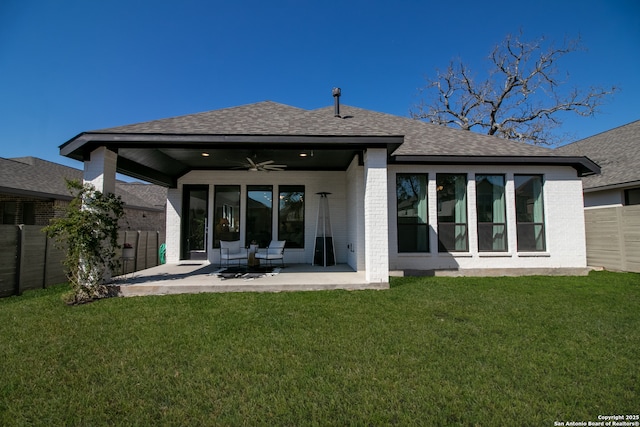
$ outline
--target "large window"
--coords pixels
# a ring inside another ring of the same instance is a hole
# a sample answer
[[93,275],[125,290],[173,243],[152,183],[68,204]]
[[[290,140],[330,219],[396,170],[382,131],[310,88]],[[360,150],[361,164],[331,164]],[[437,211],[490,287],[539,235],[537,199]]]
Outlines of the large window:
[[279,187],[278,233],[278,240],[286,240],[286,246],[290,248],[303,248],[305,239],[304,232],[305,227],[304,223],[305,207],[304,203],[305,193],[305,187],[298,185],[287,185]]
[[220,247],[219,240],[230,241],[235,241],[240,239],[240,186],[234,185],[215,186],[214,199],[214,221],[215,225],[214,232],[214,247]]
[[397,207],[397,218],[398,252],[429,252],[428,224],[427,191],[428,176],[424,174],[415,175],[411,174],[397,174],[396,179]]
[[544,217],[543,194],[543,180],[541,175],[515,175],[516,207],[517,233],[517,242],[519,251],[545,251],[545,230]]
[[272,186],[247,186],[247,211],[246,220],[247,224],[246,237],[246,244],[247,246],[254,241],[262,248],[267,247],[272,239],[273,203],[273,191]]
[[451,252],[468,251],[467,217],[466,186],[467,180],[465,174],[436,174],[437,196],[438,220],[438,230],[439,252]]
[[476,175],[476,194],[477,210],[478,232],[478,251],[507,251],[505,191],[505,177],[502,175]]

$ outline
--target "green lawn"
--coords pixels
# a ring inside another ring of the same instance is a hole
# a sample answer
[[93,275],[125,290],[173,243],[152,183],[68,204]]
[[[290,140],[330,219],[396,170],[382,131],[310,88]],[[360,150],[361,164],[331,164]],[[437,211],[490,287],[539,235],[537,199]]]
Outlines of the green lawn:
[[263,294],[210,294],[110,299],[72,308],[61,303],[65,285],[0,300],[0,425],[190,425],[320,425],[497,425],[553,426],[554,421],[595,421],[599,415],[640,413],[640,274],[595,272],[586,277],[466,278],[394,278],[388,291],[339,291]]

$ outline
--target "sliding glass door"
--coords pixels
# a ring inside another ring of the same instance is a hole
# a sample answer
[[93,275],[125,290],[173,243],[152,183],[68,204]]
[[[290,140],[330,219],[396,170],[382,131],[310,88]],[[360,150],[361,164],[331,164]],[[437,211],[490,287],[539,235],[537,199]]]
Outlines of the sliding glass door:
[[204,185],[185,185],[183,189],[182,230],[182,244],[181,259],[206,259],[207,219],[208,193],[208,186]]

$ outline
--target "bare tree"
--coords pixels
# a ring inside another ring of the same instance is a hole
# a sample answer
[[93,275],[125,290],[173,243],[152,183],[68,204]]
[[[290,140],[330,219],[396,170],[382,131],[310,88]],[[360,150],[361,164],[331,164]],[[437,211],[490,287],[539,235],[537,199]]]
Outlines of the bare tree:
[[428,83],[420,92],[428,96],[410,112],[412,117],[447,126],[452,126],[535,144],[558,144],[563,139],[550,131],[562,124],[559,113],[570,112],[583,116],[591,116],[598,112],[598,108],[616,88],[605,89],[591,86],[585,90],[574,88],[566,89],[561,87],[565,82],[558,75],[557,62],[565,55],[581,48],[580,39],[566,40],[560,48],[546,43],[544,38],[531,42],[523,42],[519,36],[507,36],[503,42],[495,46],[489,57],[490,69],[486,80],[476,82],[470,69],[460,60],[452,61],[445,72],[438,71],[435,79],[427,79]]

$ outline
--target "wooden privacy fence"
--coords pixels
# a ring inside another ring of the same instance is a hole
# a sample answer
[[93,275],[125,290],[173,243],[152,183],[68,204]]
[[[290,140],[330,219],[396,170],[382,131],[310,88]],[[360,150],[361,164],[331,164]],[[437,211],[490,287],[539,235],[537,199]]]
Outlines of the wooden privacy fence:
[[588,266],[603,267],[609,270],[636,272],[640,272],[640,205],[591,209],[585,211],[587,253]]
[[[25,290],[45,288],[49,286],[67,281],[63,263],[66,253],[55,246],[53,240],[47,237],[41,226],[19,225],[0,225],[0,297],[20,294]],[[134,256],[127,260],[121,259],[121,271],[112,272],[114,276],[153,267],[159,264],[160,233],[156,231],[121,231],[119,237],[119,243],[129,242],[134,248]],[[120,251],[117,256],[122,257]]]

